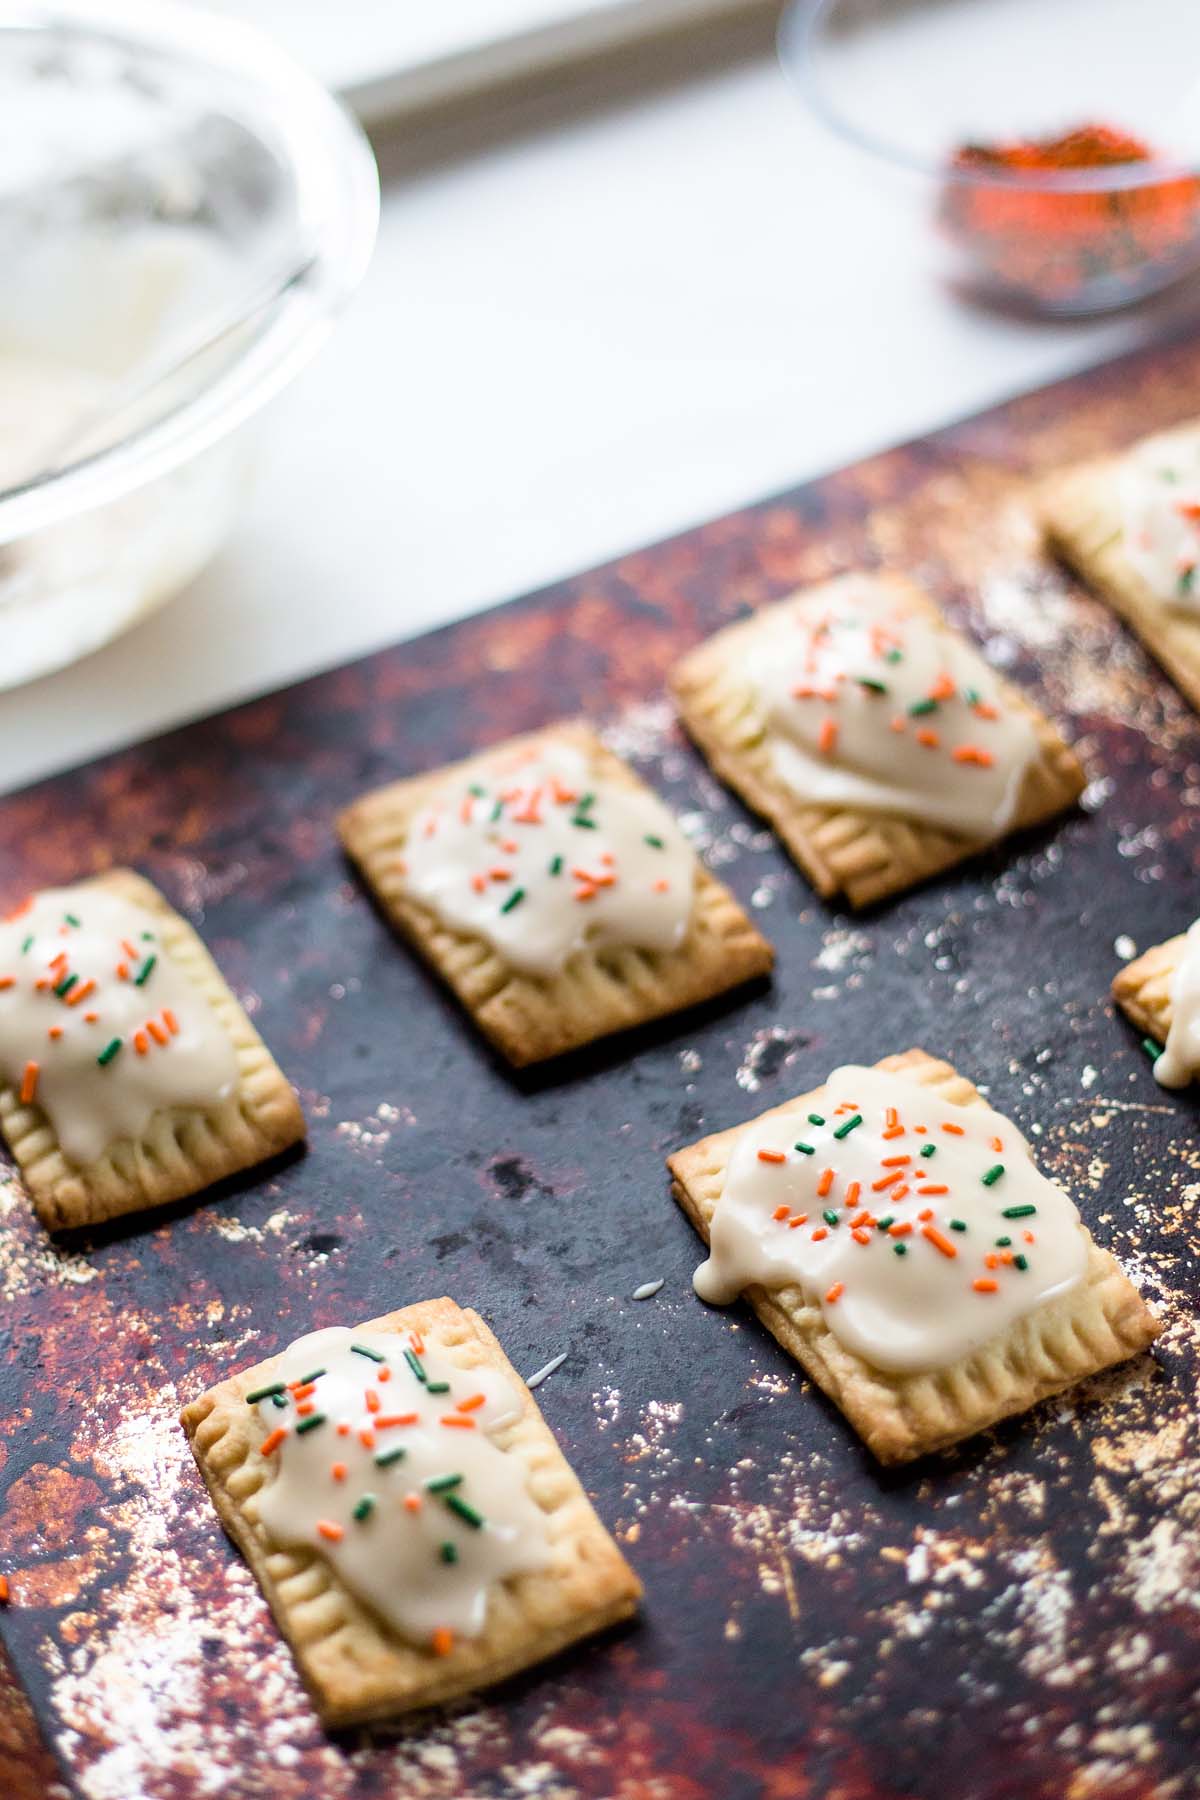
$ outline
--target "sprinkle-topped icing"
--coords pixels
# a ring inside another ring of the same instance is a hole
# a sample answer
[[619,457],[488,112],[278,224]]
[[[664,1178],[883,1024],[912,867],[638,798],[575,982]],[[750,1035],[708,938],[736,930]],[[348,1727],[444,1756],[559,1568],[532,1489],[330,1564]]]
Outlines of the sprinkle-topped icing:
[[878,578],[853,574],[784,606],[750,641],[744,672],[760,709],[776,774],[803,800],[897,814],[986,840],[1009,828],[1018,806],[1023,779],[1039,748],[1031,719],[1008,702],[996,678],[975,649],[937,624],[897,586]]
[[[946,1368],[1039,1306],[1074,1287],[1084,1275],[1087,1241],[1074,1204],[1036,1169],[1028,1145],[1010,1121],[983,1105],[950,1106],[927,1087],[885,1071],[849,1066],[832,1072],[820,1106],[829,1123],[816,1128],[803,1113],[764,1118],[738,1139],[711,1224],[710,1258],[695,1272],[696,1292],[712,1304],[727,1304],[751,1284],[772,1288],[798,1286],[822,1308],[826,1324],[840,1341],[879,1369],[909,1373]],[[815,1156],[796,1155],[791,1149],[801,1123]],[[838,1129],[854,1118],[860,1123],[845,1137]]]
[[157,1109],[174,1106],[211,1107],[235,1093],[239,1078],[235,1048],[217,1015],[185,973],[163,951],[154,914],[98,887],[42,891],[0,926],[0,1075],[24,1104],[37,1103],[46,1113],[64,1157],[79,1168],[92,1164],[118,1139],[142,1137]]
[[1134,447],[1125,458],[1120,472],[1120,498],[1123,520],[1123,550],[1132,567],[1163,606],[1186,613],[1200,612],[1200,572],[1200,438],[1193,432],[1158,435]]
[[1155,1058],[1152,1072],[1160,1085],[1170,1088],[1185,1087],[1200,1071],[1200,920],[1196,920],[1187,931],[1183,955],[1170,980],[1171,1022],[1165,1047]]
[[260,1449],[273,1473],[256,1500],[260,1522],[277,1545],[313,1547],[329,1560],[340,1581],[409,1641],[444,1654],[458,1636],[477,1637],[485,1626],[489,1597],[497,1583],[512,1575],[542,1569],[550,1559],[545,1515],[529,1493],[524,1465],[494,1440],[521,1412],[518,1396],[504,1376],[489,1368],[462,1370],[415,1334],[353,1332],[336,1326],[301,1338],[284,1353],[277,1379],[246,1397],[257,1410],[265,1433]]
[[662,951],[679,948],[686,935],[693,905],[695,858],[674,820],[654,795],[591,776],[586,758],[576,746],[551,738],[515,757],[508,756],[446,786],[412,822],[404,849],[402,873],[407,887],[452,926],[484,936],[514,968],[540,976],[558,972],[573,953],[585,947],[620,945]]

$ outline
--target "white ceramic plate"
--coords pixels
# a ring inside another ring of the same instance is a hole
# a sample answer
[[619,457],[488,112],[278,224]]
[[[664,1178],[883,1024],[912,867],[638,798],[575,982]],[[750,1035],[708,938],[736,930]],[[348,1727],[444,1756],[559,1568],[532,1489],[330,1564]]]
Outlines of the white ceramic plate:
[[210,8],[238,16],[270,32],[303,63],[346,98],[364,120],[373,121],[487,87],[496,82],[685,26],[768,6],[770,0],[339,0],[203,0]]

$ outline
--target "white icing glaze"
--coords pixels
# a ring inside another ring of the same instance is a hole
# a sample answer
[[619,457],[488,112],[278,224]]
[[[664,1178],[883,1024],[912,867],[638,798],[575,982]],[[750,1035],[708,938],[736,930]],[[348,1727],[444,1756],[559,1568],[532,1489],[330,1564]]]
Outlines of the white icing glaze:
[[[1086,1238],[1074,1203],[1037,1171],[1028,1146],[1011,1122],[985,1106],[954,1107],[913,1081],[881,1071],[848,1065],[832,1072],[816,1115],[801,1110],[754,1124],[737,1142],[711,1225],[710,1257],[695,1273],[696,1292],[713,1304],[727,1304],[751,1284],[773,1289],[795,1286],[821,1305],[826,1324],[839,1341],[881,1370],[923,1372],[953,1364],[1039,1306],[1076,1285],[1086,1268]],[[998,1166],[1003,1172],[988,1184],[982,1176]],[[1035,1210],[1009,1218],[1005,1212],[1026,1206]]]
[[799,798],[824,805],[843,805],[910,817],[984,840],[1007,830],[1017,809],[1024,775],[1038,752],[1032,720],[1007,702],[996,678],[976,650],[955,634],[938,628],[890,586],[870,576],[852,575],[787,605],[752,641],[742,665],[764,725],[777,774]]
[[1200,1070],[1200,919],[1188,929],[1183,955],[1170,981],[1171,1023],[1164,1049],[1154,1062],[1153,1073],[1159,1084],[1169,1088],[1185,1087]]
[[1130,564],[1162,605],[1184,613],[1200,612],[1200,570],[1200,438],[1191,433],[1159,435],[1132,448],[1121,465],[1119,489],[1123,521],[1123,549]]
[[586,757],[574,746],[550,739],[516,758],[502,758],[448,784],[414,820],[405,845],[402,871],[408,888],[452,926],[484,936],[512,967],[537,975],[555,974],[580,948],[619,945],[662,951],[678,948],[686,936],[692,908],[696,861],[675,821],[657,798],[590,775]]
[[[80,1167],[93,1163],[118,1139],[142,1137],[157,1109],[174,1106],[211,1107],[235,1092],[239,1077],[235,1048],[215,1011],[160,944],[157,919],[144,909],[104,890],[81,887],[42,891],[20,914],[0,923],[0,1073],[6,1084],[35,1101],[46,1112],[65,1159]],[[120,1048],[100,1060],[115,1042]]]
[[[265,1432],[264,1447],[275,1474],[256,1498],[260,1521],[277,1545],[316,1548],[327,1558],[341,1582],[412,1643],[449,1648],[436,1634],[476,1637],[485,1627],[489,1595],[505,1577],[546,1567],[549,1557],[546,1517],[529,1492],[524,1464],[493,1441],[496,1433],[520,1414],[520,1401],[509,1381],[491,1368],[463,1371],[412,1334],[354,1332],[338,1326],[308,1335],[288,1347],[276,1380],[289,1386],[278,1407],[273,1396],[255,1402]],[[454,1475],[462,1479],[440,1490],[437,1484]],[[353,1344],[375,1353],[377,1361],[351,1348]],[[301,1384],[319,1370],[310,1392]]]

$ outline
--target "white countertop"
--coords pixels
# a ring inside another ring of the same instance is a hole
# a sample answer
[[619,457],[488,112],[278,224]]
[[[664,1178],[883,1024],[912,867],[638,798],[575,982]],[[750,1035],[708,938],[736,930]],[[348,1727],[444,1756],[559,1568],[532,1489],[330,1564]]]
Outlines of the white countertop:
[[409,125],[380,144],[385,201],[377,257],[363,291],[330,346],[282,403],[260,478],[236,538],[203,578],[164,611],[84,663],[0,698],[0,788],[9,788],[609,558],[1129,346],[1164,320],[1167,309],[1088,325],[1037,325],[966,308],[930,282],[926,240],[869,165],[838,149],[798,107],[774,64],[765,27],[745,24],[693,41],[559,77],[553,94],[527,92],[436,124]]

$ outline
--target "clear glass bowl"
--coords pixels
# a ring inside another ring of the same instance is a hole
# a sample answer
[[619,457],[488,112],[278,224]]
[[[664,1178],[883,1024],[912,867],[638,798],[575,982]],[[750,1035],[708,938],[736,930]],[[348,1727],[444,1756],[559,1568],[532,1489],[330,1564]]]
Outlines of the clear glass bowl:
[[252,29],[163,0],[22,4],[0,13],[0,268],[0,688],[28,680],[100,646],[190,581],[223,543],[237,513],[257,435],[250,422],[315,353],[368,267],[378,223],[378,180],[372,153],[357,123],[313,80]]
[[[1088,314],[1125,306],[1200,268],[1200,7],[1195,0],[795,0],[783,17],[779,38],[782,62],[809,106],[844,142],[872,156],[903,185],[933,228],[941,271],[972,294],[1048,315]],[[1149,159],[1047,172],[954,162],[966,146],[1028,144],[1098,124],[1135,137],[1151,151]]]

